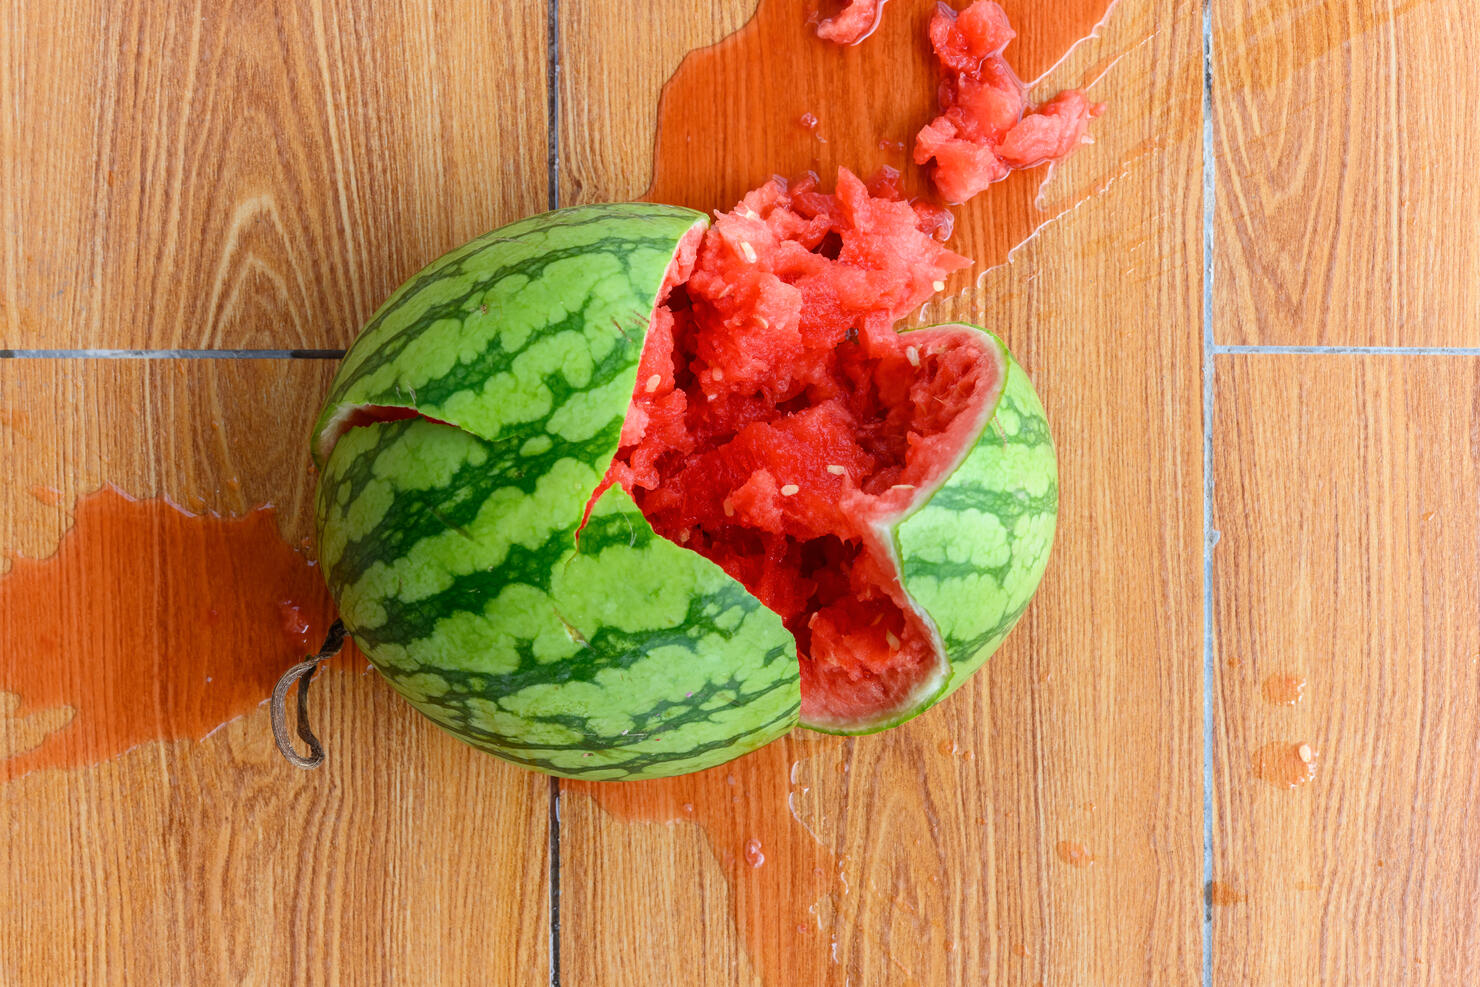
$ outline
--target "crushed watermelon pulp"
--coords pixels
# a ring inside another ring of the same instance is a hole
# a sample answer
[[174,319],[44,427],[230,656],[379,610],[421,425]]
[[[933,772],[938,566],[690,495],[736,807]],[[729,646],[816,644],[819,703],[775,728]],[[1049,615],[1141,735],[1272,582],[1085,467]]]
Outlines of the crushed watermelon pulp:
[[804,725],[844,729],[886,724],[890,715],[911,710],[943,685],[948,666],[929,621],[911,606],[902,588],[889,527],[959,462],[1000,390],[1003,364],[989,340],[974,330],[946,327],[898,333],[893,325],[940,288],[943,278],[969,264],[930,234],[941,232],[939,211],[902,201],[889,174],[866,184],[841,170],[835,194],[819,192],[815,178],[768,182],[679,248],[652,320],[619,450],[597,495],[615,482],[627,490],[658,533],[715,561],[781,617],[798,644]]
[[922,166],[934,160],[932,178],[944,200],[961,204],[1015,170],[1063,159],[1087,140],[1089,121],[1103,111],[1103,104],[1092,104],[1080,90],[1069,90],[1038,106],[1029,105],[1025,87],[1001,54],[1015,34],[1002,7],[991,0],[977,0],[959,12],[941,3],[931,20],[928,31],[932,46],[945,74],[938,91],[942,112],[918,132],[913,161]]

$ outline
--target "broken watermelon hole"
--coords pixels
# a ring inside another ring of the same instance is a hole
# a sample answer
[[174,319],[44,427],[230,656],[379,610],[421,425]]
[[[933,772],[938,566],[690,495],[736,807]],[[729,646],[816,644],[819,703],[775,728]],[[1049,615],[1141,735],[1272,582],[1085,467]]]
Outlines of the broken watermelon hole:
[[938,631],[904,591],[892,531],[962,460],[1002,392],[1006,356],[987,334],[968,327],[934,327],[901,333],[894,327],[968,262],[941,245],[938,209],[904,202],[889,181],[865,183],[842,170],[835,193],[819,192],[815,176],[767,183],[679,245],[653,312],[617,454],[586,510],[614,483],[627,491],[657,533],[717,564],[778,615],[797,642],[804,726],[827,731],[864,732],[896,723],[944,689],[951,669]]

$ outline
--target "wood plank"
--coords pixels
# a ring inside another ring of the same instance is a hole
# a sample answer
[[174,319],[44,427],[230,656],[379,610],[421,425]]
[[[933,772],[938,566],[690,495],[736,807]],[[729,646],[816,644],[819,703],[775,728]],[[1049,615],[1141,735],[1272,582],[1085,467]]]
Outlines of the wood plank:
[[341,348],[396,285],[440,253],[479,233],[543,207],[547,199],[546,4],[541,0],[374,3],[297,0],[155,3],[144,0],[32,0],[9,6],[0,30],[0,348]]
[[678,0],[653,0],[642,17],[632,17],[626,7],[601,0],[573,0],[560,4],[560,117],[558,125],[561,154],[559,184],[561,205],[627,200],[641,196],[650,184],[660,91],[687,52],[718,42],[741,27],[754,13],[758,0],[718,0],[698,6]]
[[[685,970],[709,971],[703,982],[845,983],[1195,983],[1201,960],[1201,751],[1180,738],[1200,736],[1202,709],[1198,664],[1174,658],[1199,653],[1201,622],[1200,250],[1200,6],[1168,1],[1118,7],[1102,33],[1061,67],[1065,80],[1121,54],[1094,94],[1114,106],[1153,108],[1116,115],[1049,188],[1049,198],[1087,196],[941,315],[964,315],[1000,329],[1038,382],[1059,442],[1063,489],[1060,537],[1043,591],[1016,632],[979,678],[946,704],[894,732],[849,741],[800,733],[743,760],[677,783],[563,786],[561,818],[561,959],[563,976],[576,983],[666,982],[674,943],[683,944]],[[611,106],[564,141],[564,188],[581,197],[634,194],[646,172],[647,140],[599,130],[651,112],[653,69],[579,50],[623,29],[595,3],[562,4],[564,64],[609,65],[601,81],[572,69],[565,77],[564,104]],[[705,857],[727,878],[722,889]]]
[[[29,710],[12,676],[35,683],[43,660],[48,683],[97,682],[163,696],[202,658],[187,648],[154,654],[121,653],[108,620],[92,625],[88,648],[64,654],[13,654],[19,619],[33,625],[41,614],[0,614],[0,896],[16,906],[0,910],[0,982],[286,983],[299,982],[548,983],[548,783],[453,741],[417,714],[361,663],[343,659],[314,685],[314,720],[330,755],[324,768],[307,773],[288,766],[273,747],[266,708],[258,705],[205,737],[152,740],[110,759],[5,778],[7,757],[52,740],[52,732],[100,730],[80,701]],[[312,477],[302,442],[333,369],[328,362],[277,360],[102,361],[0,360],[0,594],[6,596],[24,566],[8,556],[47,557],[62,539],[86,535],[71,516],[77,496],[109,481],[135,497],[164,497],[198,511],[241,515],[262,502],[277,505],[277,530],[267,534],[295,546],[312,530]],[[134,538],[133,551],[51,602],[66,616],[81,594],[102,595],[116,582],[134,579],[170,547]],[[159,585],[144,620],[175,620]],[[221,659],[247,669],[256,657],[243,652]],[[151,670],[131,680],[113,674],[119,666]],[[173,737],[180,723],[159,722],[160,737]]]
[[[1473,836],[1480,821],[1480,603],[1480,443],[1480,359],[1458,357],[1259,356],[1220,357],[1217,365],[1216,522],[1222,534],[1215,551],[1217,653],[1215,983],[1472,983],[1480,976],[1479,859]],[[1310,744],[1314,779],[1291,790],[1258,780],[1253,758],[1268,743]],[[1305,681],[1303,700],[1294,705],[1271,704],[1262,692],[1268,677],[1289,675]]]
[[1480,188],[1472,178],[1480,144],[1472,122],[1480,112],[1480,91],[1467,83],[1480,34],[1480,8],[1463,0],[1386,0],[1382,2],[1313,3],[1306,0],[1214,0],[1212,37],[1217,204],[1216,333],[1220,344],[1474,346],[1480,343],[1480,281],[1466,273],[1480,269]]

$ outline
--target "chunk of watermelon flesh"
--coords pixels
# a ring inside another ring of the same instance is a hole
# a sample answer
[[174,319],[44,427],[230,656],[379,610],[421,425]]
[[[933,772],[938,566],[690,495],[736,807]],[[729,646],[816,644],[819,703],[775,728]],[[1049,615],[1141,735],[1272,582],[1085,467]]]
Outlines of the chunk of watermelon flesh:
[[1062,159],[1086,141],[1089,121],[1103,110],[1103,104],[1092,104],[1080,90],[1069,90],[1036,107],[1028,102],[1026,89],[1001,54],[1015,35],[1002,8],[992,0],[977,0],[958,13],[942,3],[930,20],[929,35],[936,56],[947,73],[938,91],[942,112],[918,132],[913,160],[922,166],[934,161],[932,179],[943,198],[952,203],[964,202],[1014,171]]
[[816,27],[816,33],[821,38],[841,46],[853,45],[862,41],[877,29],[885,0],[846,0],[845,5],[833,15],[820,20]]
[[928,235],[934,216],[892,196],[886,183],[877,196],[844,170],[834,194],[817,192],[815,179],[765,184],[715,221],[692,262],[676,260],[667,291],[654,314],[620,448],[603,485],[622,484],[658,533],[715,561],[781,617],[798,642],[804,724],[824,729],[866,729],[902,718],[942,688],[949,667],[930,619],[913,608],[901,585],[890,528],[960,461],[1001,387],[1001,352],[979,331],[938,328],[899,334],[893,324],[932,294],[941,280],[969,263]]

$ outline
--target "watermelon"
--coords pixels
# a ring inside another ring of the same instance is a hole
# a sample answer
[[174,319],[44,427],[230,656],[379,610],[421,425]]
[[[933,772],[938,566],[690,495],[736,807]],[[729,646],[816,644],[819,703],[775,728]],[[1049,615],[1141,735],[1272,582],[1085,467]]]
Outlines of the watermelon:
[[897,332],[893,326],[965,263],[930,235],[939,218],[842,171],[836,193],[820,193],[814,180],[768,183],[714,222],[681,208],[633,202],[566,208],[506,226],[445,255],[401,287],[373,317],[344,359],[314,430],[320,566],[356,644],[412,705],[467,743],[533,769],[567,777],[626,779],[667,776],[714,766],[757,748],[799,725],[839,733],[868,733],[906,720],[955,690],[998,646],[1026,608],[1046,566],[1058,507],[1054,452],[1042,408],[1026,375],[993,334],[961,324]]

